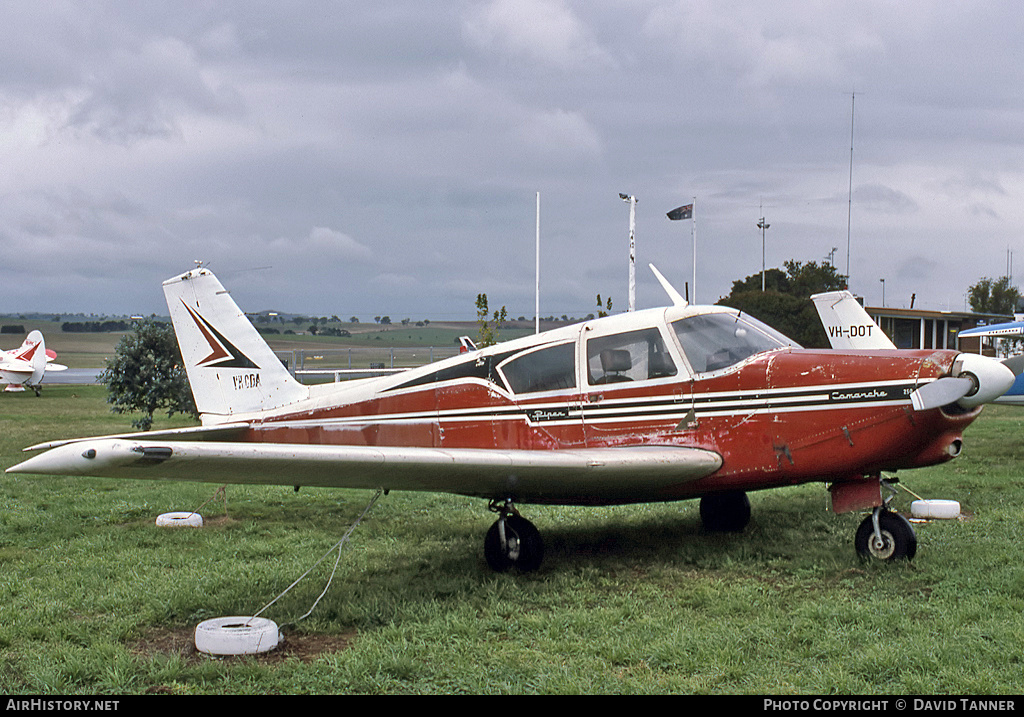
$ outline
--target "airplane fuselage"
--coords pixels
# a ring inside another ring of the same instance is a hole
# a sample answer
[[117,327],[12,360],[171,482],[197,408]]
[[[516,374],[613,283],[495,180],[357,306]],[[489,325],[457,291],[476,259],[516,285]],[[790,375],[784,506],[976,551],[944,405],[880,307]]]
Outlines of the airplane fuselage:
[[694,373],[683,349],[670,340],[672,318],[660,323],[656,315],[623,320],[623,335],[658,328],[659,351],[673,364],[674,374],[600,383],[587,363],[588,324],[580,325],[545,346],[564,346],[563,357],[571,362],[565,375],[555,378],[567,387],[518,385],[507,370],[517,358],[540,352],[530,339],[505,344],[398,375],[326,387],[322,395],[250,421],[243,440],[284,444],[547,450],[649,446],[701,448],[721,455],[723,465],[709,477],[670,484],[637,482],[631,489],[602,494],[579,492],[570,501],[561,493],[510,496],[524,502],[620,503],[680,499],[728,489],[748,491],[813,481],[843,482],[891,471],[941,463],[958,455],[963,429],[975,419],[981,409],[912,411],[909,395],[924,383],[948,373],[958,352],[941,350],[850,352],[808,350],[786,347],[752,355],[722,369]]
[[[674,305],[606,317],[484,348],[394,375],[307,387],[294,380],[213,274],[199,268],[164,282],[164,291],[203,426],[63,441],[31,447],[48,450],[7,469],[12,473],[448,492],[485,498],[498,516],[484,540],[484,557],[495,570],[536,570],[544,554],[539,531],[514,508],[519,503],[599,505],[701,498],[701,521],[708,530],[742,530],[751,515],[746,492],[815,481],[828,483],[835,512],[872,509],[854,537],[858,554],[888,560],[914,557],[916,538],[909,523],[889,510],[881,473],[942,463],[959,454],[964,428],[1013,383],[1013,371],[998,361],[948,350],[898,350],[888,347],[806,350],[751,317],[726,307],[691,306],[657,274]],[[849,305],[844,296],[827,298],[830,308]]]

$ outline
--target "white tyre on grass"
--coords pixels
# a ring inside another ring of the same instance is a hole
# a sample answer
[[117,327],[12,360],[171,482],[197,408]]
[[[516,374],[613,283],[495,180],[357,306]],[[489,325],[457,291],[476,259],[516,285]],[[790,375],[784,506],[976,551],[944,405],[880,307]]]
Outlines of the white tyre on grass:
[[917,500],[912,502],[911,507],[911,515],[916,518],[946,519],[957,518],[960,514],[960,505],[958,501],[948,500]]
[[277,647],[280,638],[278,625],[267,618],[234,616],[211,619],[198,624],[195,631],[195,644],[198,651],[213,655],[234,655],[255,654],[269,651]]
[[160,527],[202,527],[203,521],[201,514],[190,512],[172,512],[159,515],[156,520],[156,525]]

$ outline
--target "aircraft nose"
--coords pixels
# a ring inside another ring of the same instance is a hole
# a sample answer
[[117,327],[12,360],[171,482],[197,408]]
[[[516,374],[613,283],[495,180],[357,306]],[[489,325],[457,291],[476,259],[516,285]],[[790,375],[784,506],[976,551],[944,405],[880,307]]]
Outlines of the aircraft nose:
[[976,354],[961,353],[956,359],[953,371],[955,376],[972,379],[976,388],[957,401],[962,407],[969,408],[988,403],[1003,395],[1012,385],[1016,378],[1012,370],[996,359]]
[[954,403],[965,409],[970,409],[994,400],[1009,390],[1016,378],[1014,372],[1003,363],[995,359],[976,354],[962,353],[955,360],[950,375],[938,379],[919,388],[910,396],[915,410],[926,410]]

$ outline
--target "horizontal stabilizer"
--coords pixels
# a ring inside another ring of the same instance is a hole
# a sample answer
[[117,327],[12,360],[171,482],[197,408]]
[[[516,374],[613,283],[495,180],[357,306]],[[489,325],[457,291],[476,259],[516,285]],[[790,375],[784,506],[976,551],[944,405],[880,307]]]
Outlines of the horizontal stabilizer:
[[241,439],[244,433],[249,427],[249,423],[229,423],[210,426],[197,426],[173,429],[167,429],[143,432],[135,431],[127,433],[59,440],[37,444],[23,449],[24,452],[32,452],[40,450],[46,450],[78,442],[86,442],[107,439],[128,439],[138,441],[171,440],[194,441],[225,441]]
[[47,474],[117,478],[160,479],[225,483],[243,483],[449,492],[457,494],[540,503],[578,503],[583,495],[587,503],[626,503],[663,498],[663,490],[707,476],[722,466],[719,454],[696,448],[653,446],[540,451],[526,450],[462,449],[172,441],[141,441],[123,437],[78,441],[52,449],[8,469],[12,473]]

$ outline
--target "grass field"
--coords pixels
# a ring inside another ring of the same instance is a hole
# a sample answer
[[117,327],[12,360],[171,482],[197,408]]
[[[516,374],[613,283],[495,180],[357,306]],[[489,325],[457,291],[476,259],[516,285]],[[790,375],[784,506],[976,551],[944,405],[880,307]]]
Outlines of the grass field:
[[[863,564],[855,557],[851,539],[861,516],[832,516],[821,484],[751,494],[754,518],[743,535],[703,535],[695,502],[596,509],[521,506],[544,534],[547,558],[539,573],[493,575],[482,560],[482,538],[492,520],[482,501],[449,496],[393,493],[381,498],[353,535],[332,585],[309,619],[298,621],[325,587],[334,560],[328,559],[265,614],[283,627],[284,645],[266,656],[213,659],[195,653],[191,630],[204,618],[256,613],[335,544],[372,496],[363,491],[228,486],[227,515],[213,485],[16,476],[0,476],[0,694],[255,693],[539,693],[950,694],[1018,694],[1024,691],[1024,567],[1021,563],[1023,484],[1020,475],[1024,411],[989,407],[966,435],[964,455],[948,465],[902,474],[903,483],[922,497],[959,499],[966,517],[918,525],[919,555],[909,564]],[[42,440],[129,430],[131,418],[109,414],[101,387],[51,386],[42,394],[0,395],[0,459],[4,468],[20,460],[20,448]],[[194,509],[206,502],[202,530],[157,528],[153,520],[162,512]],[[907,509],[912,497],[904,492],[897,505]]]

